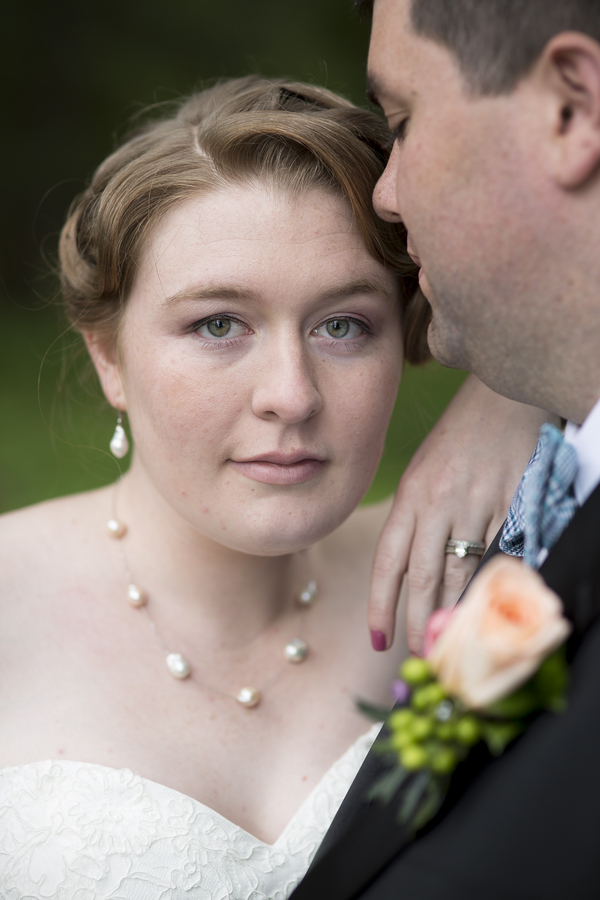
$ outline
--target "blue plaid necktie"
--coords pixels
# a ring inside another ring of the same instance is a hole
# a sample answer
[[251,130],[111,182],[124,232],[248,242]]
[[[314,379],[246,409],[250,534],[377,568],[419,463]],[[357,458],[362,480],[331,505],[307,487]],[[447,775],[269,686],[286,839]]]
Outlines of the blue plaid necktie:
[[542,426],[537,446],[514,496],[500,542],[500,550],[511,555],[523,556],[526,563],[535,567],[541,550],[549,551],[571,519],[577,508],[573,487],[578,465],[576,451],[570,444],[566,443],[560,431],[550,423]]

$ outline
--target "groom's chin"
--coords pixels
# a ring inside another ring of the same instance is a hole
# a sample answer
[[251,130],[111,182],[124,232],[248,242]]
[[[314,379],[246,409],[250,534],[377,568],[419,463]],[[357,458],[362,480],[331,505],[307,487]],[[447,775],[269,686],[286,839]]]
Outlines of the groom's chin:
[[443,366],[455,369],[469,369],[465,358],[464,343],[456,334],[454,328],[449,328],[439,321],[439,317],[434,312],[427,333],[427,340],[429,348],[434,358]]

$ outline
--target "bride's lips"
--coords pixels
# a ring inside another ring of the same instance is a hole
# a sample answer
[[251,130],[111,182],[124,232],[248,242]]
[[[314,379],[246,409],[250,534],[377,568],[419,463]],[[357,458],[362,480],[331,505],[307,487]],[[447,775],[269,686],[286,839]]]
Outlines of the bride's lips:
[[312,454],[308,451],[299,451],[292,454],[276,452],[245,459],[229,459],[230,464],[242,474],[251,479],[265,484],[282,485],[293,485],[302,483],[313,478],[321,472],[326,464],[326,460],[322,457]]

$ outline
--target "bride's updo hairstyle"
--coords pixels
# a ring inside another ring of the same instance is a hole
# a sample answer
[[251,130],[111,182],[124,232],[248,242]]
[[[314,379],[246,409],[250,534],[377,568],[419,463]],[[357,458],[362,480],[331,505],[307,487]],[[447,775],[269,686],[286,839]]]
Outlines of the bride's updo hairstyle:
[[425,340],[430,308],[417,288],[416,269],[407,253],[404,226],[379,220],[372,207],[372,191],[385,166],[389,150],[389,131],[377,115],[357,107],[324,88],[280,79],[268,80],[253,76],[222,82],[187,99],[168,117],[150,122],[135,133],[98,168],[88,188],[73,203],[60,238],[61,283],[69,319],[78,330],[92,332],[108,351],[116,346],[120,320],[144,246],[154,228],[171,209],[189,197],[232,185],[262,183],[283,189],[297,196],[314,189],[333,192],[347,200],[366,248],[376,260],[399,275],[399,296],[403,309],[405,351],[408,362],[419,363],[430,357]]

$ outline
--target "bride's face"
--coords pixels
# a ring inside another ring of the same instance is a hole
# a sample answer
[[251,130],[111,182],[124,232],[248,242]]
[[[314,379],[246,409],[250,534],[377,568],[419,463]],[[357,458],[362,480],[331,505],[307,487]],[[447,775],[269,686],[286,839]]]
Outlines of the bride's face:
[[149,240],[127,303],[119,339],[118,361],[104,370],[103,382],[111,403],[126,407],[135,441],[134,471],[148,489],[157,491],[183,519],[206,537],[232,548],[260,555],[282,554],[306,547],[335,529],[358,504],[375,474],[398,386],[402,362],[401,323],[395,278],[367,253],[344,200],[317,190],[294,200],[281,190],[256,187],[233,187],[191,198],[175,208],[160,223]]

